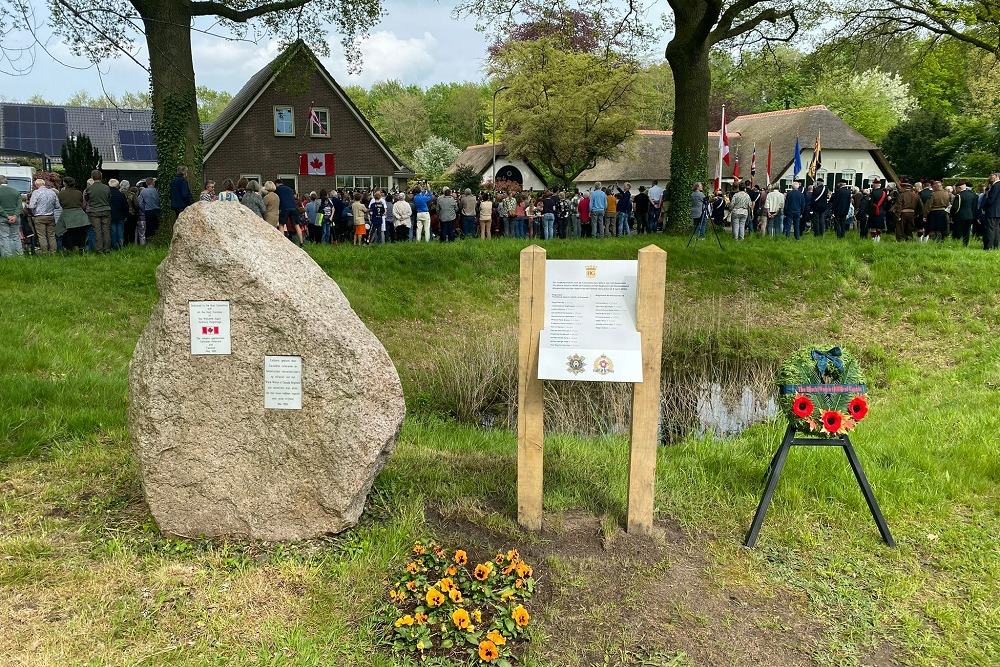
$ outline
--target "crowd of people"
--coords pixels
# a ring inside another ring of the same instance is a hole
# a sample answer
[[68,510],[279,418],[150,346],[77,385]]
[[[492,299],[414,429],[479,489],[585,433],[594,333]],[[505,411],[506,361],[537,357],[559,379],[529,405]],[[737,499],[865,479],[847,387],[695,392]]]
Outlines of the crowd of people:
[[710,221],[719,227],[729,226],[734,239],[740,240],[751,234],[800,238],[810,231],[816,236],[823,236],[831,228],[838,238],[844,238],[850,230],[856,229],[861,237],[880,243],[883,232],[892,233],[897,241],[942,242],[950,236],[968,246],[972,237],[981,237],[985,250],[1000,248],[1000,174],[994,173],[978,193],[967,180],[946,186],[940,181],[911,182],[903,181],[898,186],[875,179],[869,188],[862,189],[843,181],[838,182],[833,192],[822,180],[804,188],[796,181],[783,193],[776,184],[766,188],[746,182],[738,184],[732,194],[717,190],[711,197],[704,193],[702,183],[695,183],[691,197],[691,214],[696,236],[704,239]]
[[[598,182],[588,190],[509,191],[474,194],[470,189],[433,191],[425,181],[406,191],[331,189],[301,195],[285,182],[226,179],[220,186],[209,180],[196,198],[190,186],[186,167],[180,167],[169,185],[169,206],[178,215],[196,200],[238,202],[294,242],[367,244],[502,237],[538,240],[615,237],[663,231],[665,224],[665,191],[658,183],[636,189],[629,183],[607,187]],[[1000,174],[994,173],[979,193],[966,181],[947,187],[938,181],[890,184],[875,180],[864,190],[841,181],[832,192],[822,180],[806,187],[795,181],[783,192],[776,184],[768,188],[747,181],[709,196],[699,182],[692,191],[690,215],[696,238],[704,238],[710,221],[719,228],[727,226],[737,241],[751,235],[801,238],[805,233],[823,237],[830,228],[839,239],[855,229],[861,237],[880,242],[883,232],[892,232],[897,240],[944,241],[949,235],[967,245],[972,237],[981,237],[986,250],[1000,248]],[[85,251],[106,253],[129,244],[143,244],[157,233],[161,216],[160,194],[152,177],[131,185],[128,181],[106,180],[98,169],[83,185],[71,178],[37,179],[27,201],[0,176],[0,255]]]

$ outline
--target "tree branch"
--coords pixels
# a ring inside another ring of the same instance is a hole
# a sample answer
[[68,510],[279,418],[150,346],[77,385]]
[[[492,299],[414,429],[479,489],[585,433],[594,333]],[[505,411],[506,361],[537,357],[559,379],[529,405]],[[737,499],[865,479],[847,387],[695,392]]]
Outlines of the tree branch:
[[274,12],[296,9],[308,4],[311,0],[275,0],[253,7],[241,10],[231,7],[223,2],[211,0],[200,0],[191,3],[191,16],[218,16],[237,23],[243,23],[266,14]]
[[711,34],[710,40],[713,45],[720,42],[737,37],[755,30],[764,22],[776,24],[782,19],[791,19],[793,26],[791,32],[783,38],[777,38],[781,41],[789,41],[797,34],[799,27],[794,8],[779,11],[773,8],[769,8],[759,13],[752,18],[730,27],[726,30],[720,31],[718,26]]

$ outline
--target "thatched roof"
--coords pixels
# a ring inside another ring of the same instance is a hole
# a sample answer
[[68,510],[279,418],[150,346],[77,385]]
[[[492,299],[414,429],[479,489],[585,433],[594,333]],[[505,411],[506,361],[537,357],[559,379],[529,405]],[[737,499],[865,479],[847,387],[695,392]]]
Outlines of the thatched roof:
[[795,142],[798,137],[802,151],[810,153],[819,132],[823,150],[854,150],[870,152],[876,162],[886,175],[896,181],[895,175],[877,146],[823,105],[813,106],[738,116],[727,124],[730,135],[738,135],[741,156],[747,160],[754,143],[758,151],[758,165],[763,165],[762,159],[766,159],[768,142],[772,143],[772,174],[782,174],[793,162]]
[[[591,183],[597,181],[604,183],[619,183],[627,181],[648,181],[657,180],[664,183],[670,179],[670,156],[673,132],[669,131],[639,129],[634,138],[621,146],[623,158],[616,160],[603,159],[598,161],[596,166],[581,173],[575,180],[579,182]],[[714,172],[718,163],[718,152],[719,132],[710,132],[707,137],[709,172],[706,177]]]
[[[494,144],[490,143],[468,146],[455,160],[444,174],[450,174],[460,165],[470,166],[476,173],[482,176],[490,169],[493,159]],[[504,143],[500,142],[495,145],[496,159],[511,159],[508,154]],[[545,182],[539,171],[530,161],[524,160],[525,164],[532,170],[539,181]]]

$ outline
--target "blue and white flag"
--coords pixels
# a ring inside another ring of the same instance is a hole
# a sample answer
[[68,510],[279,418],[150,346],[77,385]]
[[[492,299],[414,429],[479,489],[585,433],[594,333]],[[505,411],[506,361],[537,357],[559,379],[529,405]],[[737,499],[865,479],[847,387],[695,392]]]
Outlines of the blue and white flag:
[[797,180],[798,175],[802,169],[801,154],[801,150],[800,143],[798,138],[796,138],[795,146],[794,150],[793,173],[793,180]]

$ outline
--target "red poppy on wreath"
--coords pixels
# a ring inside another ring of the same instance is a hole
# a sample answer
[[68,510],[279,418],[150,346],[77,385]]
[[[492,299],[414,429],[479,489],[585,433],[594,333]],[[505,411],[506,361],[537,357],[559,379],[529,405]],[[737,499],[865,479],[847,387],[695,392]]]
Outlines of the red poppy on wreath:
[[854,397],[849,403],[847,407],[848,412],[855,421],[859,421],[865,418],[868,412],[868,407],[866,398],[860,395]]
[[798,395],[793,399],[792,407],[793,413],[800,418],[805,418],[812,414],[814,410],[814,405],[812,401],[808,396],[802,395]]
[[822,414],[821,419],[823,426],[823,430],[829,433],[836,433],[840,431],[843,424],[843,416],[840,412],[834,411],[827,411]]

